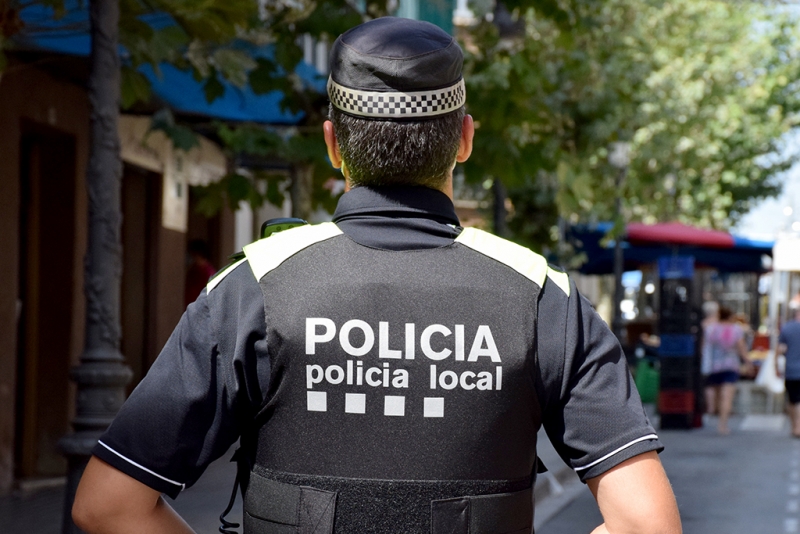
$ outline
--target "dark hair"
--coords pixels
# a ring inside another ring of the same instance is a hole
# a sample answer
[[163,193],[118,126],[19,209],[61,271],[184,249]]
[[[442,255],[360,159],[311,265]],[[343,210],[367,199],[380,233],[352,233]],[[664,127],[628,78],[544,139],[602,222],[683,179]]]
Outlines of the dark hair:
[[333,124],[342,157],[349,172],[350,182],[354,186],[420,185],[439,189],[444,184],[458,152],[465,111],[464,107],[440,117],[417,121],[387,121],[353,117],[342,112],[331,105],[329,115]]
[[732,310],[729,308],[725,306],[720,306],[719,311],[719,320],[722,321],[726,321],[730,319],[733,314]]

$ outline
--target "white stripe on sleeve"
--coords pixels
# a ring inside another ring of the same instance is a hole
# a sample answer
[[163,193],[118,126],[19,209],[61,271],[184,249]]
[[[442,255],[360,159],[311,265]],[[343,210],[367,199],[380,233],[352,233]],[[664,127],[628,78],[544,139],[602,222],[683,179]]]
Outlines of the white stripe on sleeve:
[[156,477],[169,483],[180,487],[182,492],[186,485],[169,479],[160,475],[149,469],[137,463],[121,454],[106,444],[99,440],[98,439],[98,443],[119,457],[138,468]]
[[620,447],[608,454],[590,463],[585,466],[579,467],[574,468],[575,471],[582,471],[590,468],[600,463],[637,443],[644,441],[658,439],[658,436],[655,434],[651,434],[636,439]]

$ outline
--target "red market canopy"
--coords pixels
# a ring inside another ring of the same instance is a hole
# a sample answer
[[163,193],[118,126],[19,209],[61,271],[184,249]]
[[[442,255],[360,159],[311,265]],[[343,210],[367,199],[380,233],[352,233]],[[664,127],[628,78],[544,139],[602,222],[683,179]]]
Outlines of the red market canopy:
[[627,242],[632,243],[659,243],[669,245],[684,245],[714,248],[733,248],[735,244],[734,236],[726,232],[717,230],[698,228],[675,222],[661,223],[649,225],[641,223],[632,223],[627,225]]

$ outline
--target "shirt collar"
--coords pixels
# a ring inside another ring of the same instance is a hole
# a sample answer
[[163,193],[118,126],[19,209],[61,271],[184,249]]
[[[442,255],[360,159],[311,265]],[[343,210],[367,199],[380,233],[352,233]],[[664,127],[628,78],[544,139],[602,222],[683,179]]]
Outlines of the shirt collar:
[[350,218],[366,215],[400,216],[406,218],[419,217],[433,219],[444,224],[459,225],[459,221],[452,202],[447,195],[437,190],[420,186],[406,186],[376,187],[358,186],[341,196],[333,216],[333,221],[337,222]]

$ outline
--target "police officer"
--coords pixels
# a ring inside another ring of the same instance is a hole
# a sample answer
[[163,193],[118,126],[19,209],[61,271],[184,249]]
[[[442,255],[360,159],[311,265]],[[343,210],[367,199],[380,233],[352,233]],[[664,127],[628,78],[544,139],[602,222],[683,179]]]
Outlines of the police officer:
[[207,465],[240,439],[246,466],[244,529],[246,533],[525,533],[533,531],[533,484],[541,465],[536,456],[537,431],[543,426],[561,456],[593,490],[606,523],[595,532],[681,532],[675,501],[656,453],[662,447],[643,410],[618,343],[565,273],[549,267],[540,255],[479,230],[461,228],[452,204],[452,170],[470,156],[474,129],[472,118],[466,114],[461,50],[451,36],[427,22],[382,17],[340,35],[331,50],[330,119],[323,127],[330,160],[345,176],[348,187],[330,223],[302,226],[275,234],[245,248],[245,257],[215,277],[188,310],[145,379],[135,390],[93,452],[76,497],[74,520],[88,532],[190,532],[160,495],[174,497],[197,480]]

